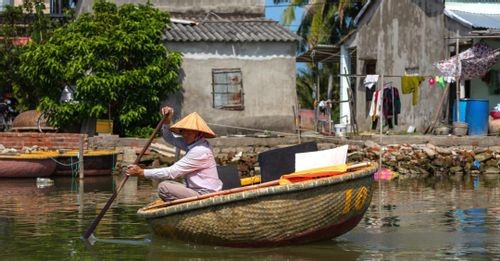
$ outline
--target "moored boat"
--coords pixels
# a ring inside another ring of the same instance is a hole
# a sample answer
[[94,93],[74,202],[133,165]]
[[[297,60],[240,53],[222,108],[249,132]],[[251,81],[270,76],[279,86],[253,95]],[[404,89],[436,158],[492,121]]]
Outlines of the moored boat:
[[264,247],[299,244],[333,238],[348,232],[356,226],[362,218],[371,201],[373,190],[373,176],[377,168],[376,164],[372,163],[367,166],[338,175],[334,175],[281,185],[277,180],[255,185],[202,195],[197,198],[179,200],[171,202],[155,202],[138,210],[138,215],[146,219],[152,228],[153,232],[158,235],[194,243],[235,247]]
[[[0,154],[0,178],[45,177],[54,175],[59,176],[68,176],[77,175],[79,170],[78,165],[79,162],[77,150],[60,150],[58,151],[36,151],[28,153],[18,153]],[[91,176],[111,175],[116,163],[116,157],[119,152],[114,150],[84,150],[84,175]]]
[[55,157],[57,157],[57,152],[49,153],[43,152],[45,153],[15,154],[17,155],[0,155],[0,178],[24,178],[41,177],[45,177],[49,176],[55,171],[56,167]]
[[[116,163],[116,157],[119,152],[115,150],[85,150],[83,154],[84,154],[83,163],[84,161],[84,176],[90,176],[111,175]],[[54,175],[59,176],[67,176],[76,175],[78,172],[77,164],[79,160],[78,157],[78,150],[68,150],[64,151],[60,151],[60,154],[58,156],[58,163]]]

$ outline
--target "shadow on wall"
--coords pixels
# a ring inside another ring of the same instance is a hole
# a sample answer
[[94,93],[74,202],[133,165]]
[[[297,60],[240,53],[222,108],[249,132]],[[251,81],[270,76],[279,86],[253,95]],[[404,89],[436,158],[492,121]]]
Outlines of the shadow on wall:
[[184,103],[184,95],[185,91],[183,87],[182,86],[182,82],[184,81],[185,77],[185,73],[183,69],[181,68],[179,72],[179,85],[181,85],[181,88],[177,91],[176,92],[171,94],[167,94],[166,98],[163,102],[161,106],[167,106],[167,105],[174,108],[174,114],[173,121],[175,122],[181,119],[183,105]]

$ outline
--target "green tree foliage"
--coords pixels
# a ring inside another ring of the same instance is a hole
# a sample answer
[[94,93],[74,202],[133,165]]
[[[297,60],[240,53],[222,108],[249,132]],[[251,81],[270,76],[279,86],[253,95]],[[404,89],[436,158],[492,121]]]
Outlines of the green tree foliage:
[[[21,39],[25,40],[29,39],[33,42],[38,44],[42,43],[48,39],[55,28],[59,27],[62,21],[51,20],[48,15],[43,12],[45,8],[45,4],[43,0],[24,0],[23,5],[17,6],[6,5],[4,11],[1,15],[0,32],[1,39],[0,44],[0,93],[9,92],[13,92],[15,97],[19,100],[21,106],[18,110],[34,109],[39,97],[36,93],[36,90],[31,82],[22,77],[19,72],[20,62],[19,58],[22,52],[26,49]],[[23,95],[27,93],[31,94],[29,96]]]
[[[178,73],[182,59],[181,53],[167,50],[162,41],[162,34],[169,22],[169,15],[156,9],[149,3],[142,5],[125,4],[120,7],[103,0],[95,2],[92,13],[83,14],[74,21],[56,30],[51,38],[44,44],[31,44],[21,57],[22,64],[21,69],[22,74],[36,84],[43,94],[40,98],[39,108],[48,116],[49,123],[57,127],[68,126],[89,118],[108,118],[114,120],[114,132],[123,135],[156,123],[161,118],[158,112],[162,98],[179,88]],[[69,102],[60,101],[61,94],[65,86],[76,87],[73,101]]]
[[315,46],[318,44],[332,44],[338,41],[351,30],[354,28],[353,19],[358,14],[366,0],[278,0],[273,0],[274,4],[285,3],[289,3],[289,6],[284,10],[282,18],[284,24],[288,26],[295,18],[295,7],[304,7],[304,15],[301,20],[300,26],[298,27],[297,32],[305,41],[299,45],[299,51],[304,51],[309,47]]
[[18,57],[19,53],[18,48],[14,44],[13,39],[21,33],[18,30],[17,24],[22,18],[23,12],[21,7],[5,6],[5,10],[2,15],[2,22],[0,26],[0,33],[1,37],[0,46],[0,94],[4,92],[12,92],[11,88],[13,81],[16,77],[16,69],[19,63]]

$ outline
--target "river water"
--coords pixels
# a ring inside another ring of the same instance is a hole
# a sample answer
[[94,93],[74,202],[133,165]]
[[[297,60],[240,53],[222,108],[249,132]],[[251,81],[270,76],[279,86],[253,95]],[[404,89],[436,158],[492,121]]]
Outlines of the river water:
[[371,205],[360,224],[349,232],[335,239],[297,246],[257,249],[243,249],[195,245],[153,236],[145,221],[136,216],[136,211],[155,197],[151,182],[130,178],[95,230],[96,240],[87,245],[80,237],[111,196],[115,186],[121,182],[118,177],[86,177],[82,183],[75,179],[62,177],[53,179],[54,184],[48,184],[32,179],[0,179],[0,260],[334,260],[500,260],[500,182],[498,176],[486,179],[482,177],[467,177],[457,180],[399,180],[374,184],[375,190]]

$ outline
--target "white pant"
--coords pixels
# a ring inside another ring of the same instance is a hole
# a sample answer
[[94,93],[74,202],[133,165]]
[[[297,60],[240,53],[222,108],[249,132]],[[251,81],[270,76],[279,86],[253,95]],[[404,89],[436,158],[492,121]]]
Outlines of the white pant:
[[160,198],[165,201],[170,201],[178,199],[192,197],[200,195],[201,194],[192,189],[186,187],[185,185],[175,181],[169,180],[165,180],[167,181],[162,181],[158,186],[158,193]]

